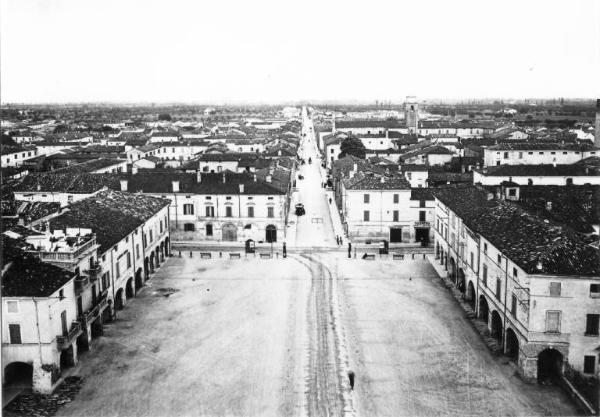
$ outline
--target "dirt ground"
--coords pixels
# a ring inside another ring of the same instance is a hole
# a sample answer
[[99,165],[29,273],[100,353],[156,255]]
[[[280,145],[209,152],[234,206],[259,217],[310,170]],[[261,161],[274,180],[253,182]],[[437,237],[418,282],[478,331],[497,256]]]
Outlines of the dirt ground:
[[[59,416],[161,416],[165,415],[248,416],[359,415],[363,416],[500,415],[573,415],[578,413],[566,396],[556,388],[525,384],[515,374],[515,367],[492,356],[426,261],[347,260],[342,252],[295,254],[284,260],[201,260],[197,257],[171,258],[119,315],[117,322],[106,325],[106,335],[94,341],[92,352],[86,353],[75,371],[87,380],[75,400],[59,410]],[[350,391],[346,376],[349,369],[356,373],[355,391]]]
[[58,412],[63,416],[164,416],[168,415],[245,416],[302,415],[304,408],[304,380],[306,299],[310,284],[308,270],[293,260],[204,260],[184,258],[170,258],[148,285],[118,313],[118,321],[105,326],[105,335],[94,342],[93,351],[87,354],[79,366],[78,373],[89,378],[76,399]]
[[565,394],[555,387],[526,384],[516,376],[514,365],[492,356],[447,290],[440,283],[431,265],[426,261],[374,261],[348,260],[339,255],[321,256],[339,278],[339,293],[350,361],[357,378],[355,393],[358,415],[367,416],[423,416],[444,415],[457,416],[476,415],[480,416],[503,415],[574,415],[578,412]]

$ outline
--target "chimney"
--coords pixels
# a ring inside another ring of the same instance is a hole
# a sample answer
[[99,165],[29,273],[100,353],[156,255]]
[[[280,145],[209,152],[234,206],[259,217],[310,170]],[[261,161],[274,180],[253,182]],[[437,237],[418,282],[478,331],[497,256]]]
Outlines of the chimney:
[[266,181],[267,183],[271,183],[272,182],[272,178],[271,175],[267,175],[266,177]]
[[120,180],[121,191],[127,191],[128,187],[128,180],[124,179],[126,180]]
[[551,201],[547,201],[546,204],[546,210],[548,211],[552,211],[552,203]]
[[175,194],[176,193],[180,191],[180,181],[176,180],[172,181],[172,190]]
[[201,183],[201,180],[202,174],[200,170],[198,170],[197,173],[197,183]]
[[383,175],[380,179],[380,181],[381,183],[385,183],[385,178]]
[[255,182],[257,182],[257,177],[255,173],[253,176],[254,183]]
[[244,184],[239,184],[239,192],[240,194],[244,193]]
[[358,171],[358,168],[357,163],[354,163],[353,166],[353,171],[356,172]]
[[132,165],[132,174],[138,174],[138,167],[136,165]]
[[226,181],[226,176],[224,172],[223,172],[222,177],[222,181],[225,185]]

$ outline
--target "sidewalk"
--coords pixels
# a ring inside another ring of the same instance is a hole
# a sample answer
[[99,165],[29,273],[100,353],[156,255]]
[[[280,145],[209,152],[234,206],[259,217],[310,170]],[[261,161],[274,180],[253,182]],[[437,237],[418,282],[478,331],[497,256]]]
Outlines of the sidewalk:
[[482,320],[478,318],[476,313],[471,306],[448,276],[448,274],[443,265],[442,266],[433,254],[426,257],[439,276],[443,284],[452,294],[458,303],[465,312],[468,319],[473,327],[480,335],[482,339],[493,355],[503,355],[503,350],[502,346],[498,344],[497,340],[491,336],[490,332],[486,323]]

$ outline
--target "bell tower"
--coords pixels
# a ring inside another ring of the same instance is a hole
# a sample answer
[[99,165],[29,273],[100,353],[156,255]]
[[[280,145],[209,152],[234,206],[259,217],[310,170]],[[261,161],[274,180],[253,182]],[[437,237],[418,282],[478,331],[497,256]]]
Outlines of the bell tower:
[[419,118],[418,111],[418,104],[417,100],[415,96],[407,96],[405,101],[404,108],[405,124],[408,129],[408,134],[418,134],[418,122]]

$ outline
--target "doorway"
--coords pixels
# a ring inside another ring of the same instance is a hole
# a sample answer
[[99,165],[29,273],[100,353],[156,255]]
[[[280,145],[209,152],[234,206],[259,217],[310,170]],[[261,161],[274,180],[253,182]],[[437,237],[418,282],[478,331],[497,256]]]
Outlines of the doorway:
[[390,243],[398,243],[402,242],[402,228],[400,227],[390,227]]

